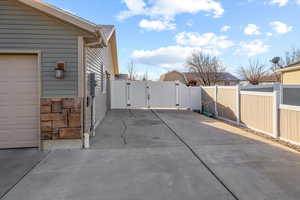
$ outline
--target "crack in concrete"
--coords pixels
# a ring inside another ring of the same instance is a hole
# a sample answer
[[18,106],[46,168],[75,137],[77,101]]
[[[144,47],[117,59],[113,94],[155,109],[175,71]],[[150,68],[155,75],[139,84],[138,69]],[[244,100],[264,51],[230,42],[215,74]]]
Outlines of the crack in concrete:
[[126,123],[125,120],[121,119],[123,120],[121,120],[124,127],[123,131],[121,135],[122,140],[124,145],[128,144],[127,143],[127,138],[126,133],[128,128]]
[[133,113],[131,109],[128,109],[129,112],[132,118],[136,118],[135,114]]

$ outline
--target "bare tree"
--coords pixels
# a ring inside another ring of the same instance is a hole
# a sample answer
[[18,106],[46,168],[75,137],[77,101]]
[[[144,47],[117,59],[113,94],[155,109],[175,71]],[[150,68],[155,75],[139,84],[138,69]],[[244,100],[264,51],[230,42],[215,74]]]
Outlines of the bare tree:
[[300,61],[300,49],[298,48],[291,48],[290,50],[285,52],[285,56],[281,57],[275,57],[271,60],[272,64],[272,67],[270,68],[273,73],[274,76],[276,76],[277,81],[281,81],[281,74],[279,73],[278,72],[279,69],[286,67],[289,65]]
[[290,51],[286,51],[285,53],[285,57],[283,58],[281,58],[281,66],[287,66],[296,62],[300,61],[300,49],[295,48],[291,48],[291,50]]
[[148,71],[146,71],[143,76],[142,79],[142,81],[148,81],[149,80]]
[[137,79],[137,74],[136,70],[135,63],[131,60],[129,64],[128,63],[127,68],[129,79],[129,80],[134,81]]
[[187,59],[186,64],[190,71],[196,72],[198,73],[203,85],[209,86],[211,85],[215,85],[222,76],[221,71],[222,73],[225,69],[218,58],[217,57],[206,54],[200,51],[194,51],[191,56]]
[[254,85],[258,85],[262,79],[262,78],[266,76],[268,72],[266,69],[265,65],[263,64],[258,60],[249,60],[249,63],[247,67],[243,67],[243,65],[238,72],[243,79],[247,81],[251,84]]

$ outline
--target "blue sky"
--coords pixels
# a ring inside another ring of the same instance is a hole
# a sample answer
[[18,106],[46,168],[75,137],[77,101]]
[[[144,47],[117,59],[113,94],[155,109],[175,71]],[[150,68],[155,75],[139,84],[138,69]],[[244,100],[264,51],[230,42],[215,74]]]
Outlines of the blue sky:
[[117,31],[120,68],[123,73],[127,73],[127,64],[134,59],[137,73],[142,76],[147,71],[151,79],[157,79],[160,74],[173,70],[186,71],[184,64],[187,56],[194,50],[200,50],[218,56],[223,62],[229,72],[235,73],[241,65],[246,65],[249,59],[259,59],[267,64],[273,56],[283,55],[286,50],[300,47],[299,41],[300,33],[300,0],[88,0],[88,4],[82,0],[44,0],[47,2],[61,8],[69,11],[98,24],[115,24]]

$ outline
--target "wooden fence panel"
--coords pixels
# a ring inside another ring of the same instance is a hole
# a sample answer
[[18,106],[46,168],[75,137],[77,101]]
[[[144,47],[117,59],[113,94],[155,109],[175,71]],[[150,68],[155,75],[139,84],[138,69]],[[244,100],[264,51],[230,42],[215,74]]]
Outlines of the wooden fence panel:
[[216,97],[216,87],[203,87],[202,90],[202,101],[203,111],[206,112],[216,115],[215,105]]
[[241,92],[240,98],[241,118],[241,123],[250,128],[264,133],[273,136],[274,126],[273,122],[274,118],[273,114],[274,114],[274,99],[273,93],[269,93],[247,92]]
[[290,106],[282,105],[280,108],[280,138],[283,140],[296,144],[300,145],[300,107]]
[[235,121],[237,120],[238,110],[237,103],[238,105],[238,96],[237,98],[238,93],[237,92],[238,88],[236,87],[218,87],[217,96],[217,105],[218,117],[220,117],[228,120]]

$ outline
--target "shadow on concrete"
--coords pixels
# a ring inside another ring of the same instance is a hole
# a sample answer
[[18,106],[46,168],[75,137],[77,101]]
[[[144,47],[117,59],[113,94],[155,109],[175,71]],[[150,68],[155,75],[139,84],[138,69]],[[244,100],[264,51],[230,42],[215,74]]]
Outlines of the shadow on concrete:
[[300,180],[298,176],[300,173],[300,154],[284,147],[262,138],[260,139],[252,134],[240,129],[208,117],[186,111],[177,112],[175,111],[156,111],[159,115],[193,150],[206,164],[228,187],[239,199],[253,200],[254,199],[298,200],[300,196]]

